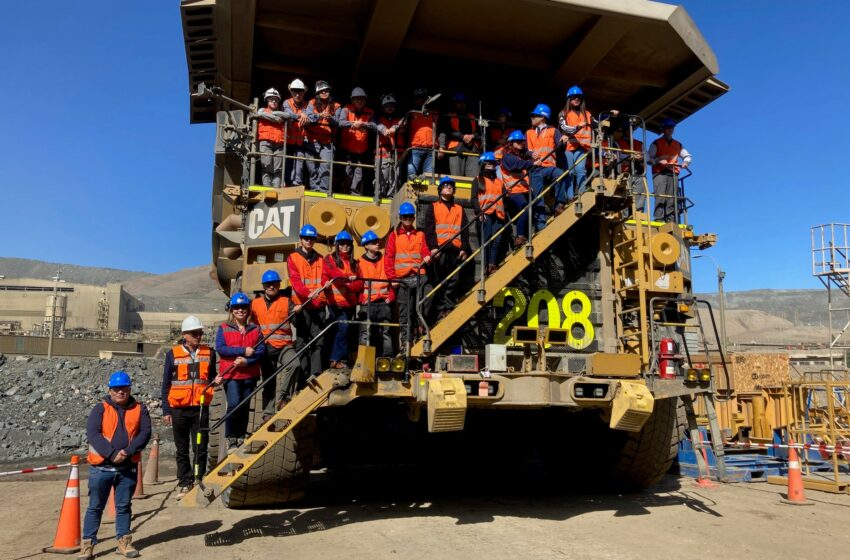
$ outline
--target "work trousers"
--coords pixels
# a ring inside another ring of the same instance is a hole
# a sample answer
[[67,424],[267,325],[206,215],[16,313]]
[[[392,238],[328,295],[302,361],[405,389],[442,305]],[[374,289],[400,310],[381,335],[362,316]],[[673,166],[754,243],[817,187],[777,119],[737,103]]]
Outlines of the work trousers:
[[[530,239],[532,233],[529,228],[528,210],[527,207],[529,200],[529,193],[509,195],[505,206],[511,218],[520,215],[514,222],[516,230],[515,235],[524,237]],[[535,231],[540,231],[545,227],[546,219],[545,206],[539,202],[532,207],[532,218],[534,222]]]
[[82,539],[90,539],[96,543],[103,512],[108,502],[110,492],[114,490],[115,516],[115,530],[117,539],[129,534],[132,514],[131,505],[131,499],[136,487],[137,477],[137,467],[134,462],[132,467],[111,470],[92,465],[89,470],[88,485],[89,502],[84,518]]
[[262,186],[280,187],[282,183],[283,153],[283,143],[278,143],[265,140],[259,141],[259,151],[263,154],[260,159],[262,175]]
[[[368,330],[366,325],[360,325],[360,345],[370,345],[376,347],[376,357],[390,357],[394,356],[391,326],[372,326]],[[365,304],[361,305],[361,313],[364,317],[368,316],[369,320],[382,323],[388,323],[392,322],[392,310],[390,305],[384,301],[373,301],[367,305]]]
[[[408,339],[408,332],[416,333],[419,325],[419,319],[416,310],[418,300],[431,290],[432,286],[427,274],[413,275],[402,279],[398,286],[397,299],[399,311],[400,339],[402,346]],[[431,298],[423,302],[422,314],[427,323],[430,319]]]
[[376,162],[376,188],[382,198],[392,198],[397,190],[399,182],[395,161],[390,158],[379,158]]
[[288,156],[294,156],[303,158],[306,154],[303,144],[289,144],[287,147],[287,158],[285,163],[284,184],[287,186],[305,186],[305,180],[307,177],[304,172],[305,166],[305,160],[291,158]]
[[[480,166],[478,156],[467,156],[466,155],[450,155],[448,159],[450,174],[454,176],[460,176],[473,177],[477,176]],[[465,152],[477,152],[477,148],[462,146],[461,150]]]
[[[326,334],[327,339],[330,345],[330,361],[348,361],[350,353],[353,347],[356,334],[357,332],[356,325],[350,325],[344,322],[332,326]],[[349,321],[354,319],[356,307],[339,307],[332,305],[328,306],[329,320],[329,324],[335,321]]]
[[304,146],[307,158],[313,158],[305,163],[310,176],[310,190],[318,192],[327,193],[331,193],[331,169],[334,156],[334,148],[333,144],[322,144],[318,142],[309,142],[305,141]]
[[224,382],[224,387],[227,404],[227,414],[234,410],[236,411],[225,420],[225,438],[244,438],[247,432],[250,416],[250,402],[246,402],[244,405],[238,406],[256,387],[256,379],[229,379]]
[[[373,173],[371,169],[362,167],[358,165],[347,165],[345,168],[345,175],[343,191],[355,195],[360,195],[371,196],[373,193],[368,192],[373,182]],[[374,163],[373,158],[373,154],[367,152],[357,153],[344,151],[342,156],[348,163],[367,164],[371,165]]]
[[647,212],[650,210],[646,206],[648,191],[648,185],[644,176],[634,176],[630,179],[632,188],[632,192],[635,199],[635,205],[638,212]]
[[288,345],[283,348],[280,356],[280,365],[283,369],[279,386],[278,400],[285,400],[291,399],[303,384],[305,380],[304,371],[301,366],[300,358],[297,355],[296,347],[292,345]]
[[[173,436],[176,448],[176,458],[178,485],[182,487],[191,486],[196,478],[200,479],[206,473],[208,442],[206,429],[209,425],[209,407],[204,405],[203,410],[196,406],[190,407],[174,407],[171,412]],[[199,470],[196,477],[193,468],[193,464],[198,464]],[[201,446],[197,442],[197,436],[201,427]],[[189,449],[191,445],[194,463],[190,461]]]
[[566,150],[565,154],[567,165],[567,169],[571,171],[567,178],[567,191],[571,185],[573,197],[577,197],[580,193],[587,177],[586,167],[587,163],[587,157],[576,165],[576,163],[581,156],[588,152],[580,148],[573,151]]
[[306,345],[315,338],[319,337],[301,355],[301,367],[308,376],[317,376],[322,373],[324,364],[324,336],[318,337],[327,324],[325,317],[327,308],[312,308],[308,306],[303,308],[301,312],[296,315],[296,323],[297,333],[300,344]]
[[485,262],[487,265],[499,263],[499,255],[501,239],[501,234],[496,235],[505,223],[504,219],[498,217],[495,213],[483,215],[484,220],[480,222],[481,226],[481,245],[489,241],[489,243],[484,249],[482,253],[485,258]]
[[679,213],[681,212],[682,202],[677,200],[678,192],[678,175],[668,172],[661,172],[653,176],[653,182],[655,199],[654,220],[664,222],[677,222]]
[[443,245],[434,260],[434,265],[435,283],[439,282],[443,282],[442,288],[436,293],[432,297],[436,299],[436,310],[439,315],[445,314],[455,307],[457,303],[457,294],[461,273],[454,271],[461,262],[460,254],[460,249],[452,245]]
[[407,176],[409,178],[423,174],[433,172],[433,165],[432,150],[429,148],[412,148],[408,154]]
[[[566,204],[569,200],[569,175],[563,178],[559,179],[564,173],[564,170],[554,167],[533,167],[529,174],[532,191],[534,198],[538,195],[548,186],[554,184],[547,194],[552,196],[555,200],[555,204]],[[545,207],[545,195],[534,205],[543,208]]]
[[[281,353],[282,348],[277,348],[267,343],[265,344],[266,350],[260,361],[261,371],[261,377],[263,381],[270,379],[274,376],[279,366]],[[276,389],[277,379],[275,378],[264,385],[262,389],[262,404],[264,411],[270,403],[274,401],[277,393]]]

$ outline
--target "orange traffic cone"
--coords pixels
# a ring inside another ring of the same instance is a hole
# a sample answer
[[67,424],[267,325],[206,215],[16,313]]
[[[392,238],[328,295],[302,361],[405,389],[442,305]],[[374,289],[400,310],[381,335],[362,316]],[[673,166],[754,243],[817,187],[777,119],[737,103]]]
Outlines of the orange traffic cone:
[[144,486],[143,475],[142,462],[140,461],[137,466],[137,481],[135,491],[131,499],[143,499],[148,497],[144,492]]
[[[805,494],[800,463],[797,451],[794,447],[790,447],[788,457],[788,481],[787,498],[781,500],[783,503],[791,505],[814,505],[811,501],[806,499]],[[789,443],[793,446],[793,440]]]
[[114,488],[111,488],[108,500],[106,511],[107,522],[114,522],[116,515],[116,511],[114,495]]
[[717,486],[715,483],[710,480],[711,471],[705,446],[704,438],[700,430],[699,433],[701,447],[700,451],[707,471],[704,477],[702,472],[698,469],[698,476],[695,485],[704,488],[713,488]]
[[81,541],[80,508],[79,467],[79,460],[78,456],[71,456],[71,469],[68,481],[66,486],[65,493],[53,546],[44,548],[43,552],[67,554],[79,552]]
[[144,475],[143,480],[145,484],[159,484],[158,475],[159,451],[159,434],[155,433],[153,437],[153,441],[149,455],[147,464],[144,470]]

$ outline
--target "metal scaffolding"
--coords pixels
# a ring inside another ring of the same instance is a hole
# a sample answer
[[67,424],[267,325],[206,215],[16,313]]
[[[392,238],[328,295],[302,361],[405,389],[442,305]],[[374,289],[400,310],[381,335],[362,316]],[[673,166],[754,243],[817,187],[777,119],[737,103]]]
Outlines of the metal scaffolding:
[[[835,369],[834,349],[842,350],[842,361],[845,369],[847,365],[847,354],[850,349],[850,340],[843,338],[850,327],[850,224],[842,223],[833,223],[811,227],[812,253],[812,274],[826,287],[828,300],[828,318],[830,361],[830,369]],[[843,316],[844,326],[836,333],[834,329],[834,322]]]

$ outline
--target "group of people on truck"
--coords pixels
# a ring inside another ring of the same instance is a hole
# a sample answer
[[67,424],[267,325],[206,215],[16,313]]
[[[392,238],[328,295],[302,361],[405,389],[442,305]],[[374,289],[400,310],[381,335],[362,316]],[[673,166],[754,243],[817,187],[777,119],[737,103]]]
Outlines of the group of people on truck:
[[[389,93],[380,96],[380,111],[370,109],[365,89],[355,86],[346,105],[334,100],[329,82],[322,80],[315,82],[315,97],[307,102],[305,82],[297,78],[288,85],[290,97],[284,101],[276,88],[269,88],[264,95],[265,106],[257,112],[257,130],[263,186],[303,186],[316,192],[331,193],[334,161],[344,165],[340,189],[346,194],[369,195],[391,196],[405,179],[435,172],[433,157],[446,160],[449,175],[475,177],[483,169],[481,157],[489,149],[497,157],[496,175],[506,183],[507,210],[515,209],[523,194],[540,191],[542,183],[555,183],[551,196],[555,200],[554,213],[562,212],[570,196],[576,196],[586,181],[592,166],[588,155],[596,122],[586,105],[585,94],[579,86],[568,88],[565,105],[555,116],[549,106],[540,102],[530,113],[530,127],[519,127],[511,123],[512,112],[504,107],[485,129],[479,116],[468,110],[466,94],[459,92],[452,96],[452,109],[442,114],[430,105],[428,91],[422,87],[412,91],[413,109],[399,113],[396,95]],[[674,220],[678,170],[689,165],[692,157],[672,135],[675,122],[664,119],[662,136],[650,145],[646,155],[641,142],[630,137],[628,120],[620,120],[602,144],[618,150],[611,158],[638,160],[641,167],[647,159],[652,166],[656,203],[655,218],[664,221]],[[527,218],[519,218],[516,225],[524,232]],[[533,220],[541,221],[542,209],[539,204]],[[638,202],[644,203],[646,197],[636,192]]]

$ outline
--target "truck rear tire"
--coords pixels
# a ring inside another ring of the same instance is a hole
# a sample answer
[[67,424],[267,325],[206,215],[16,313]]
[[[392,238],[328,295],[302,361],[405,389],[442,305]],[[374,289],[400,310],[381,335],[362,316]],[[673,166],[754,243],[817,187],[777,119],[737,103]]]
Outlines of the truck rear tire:
[[[267,453],[250,469],[222,494],[221,498],[224,505],[229,508],[241,508],[286,503],[302,498],[306,492],[313,460],[316,425],[315,417],[308,416]],[[210,433],[209,457],[210,469],[224,458],[226,451],[224,436],[224,424]],[[248,430],[250,432],[262,425],[261,394],[259,393],[252,399]],[[223,401],[223,395],[220,395],[218,406],[212,405],[210,410],[211,424],[223,416],[226,407]]]

